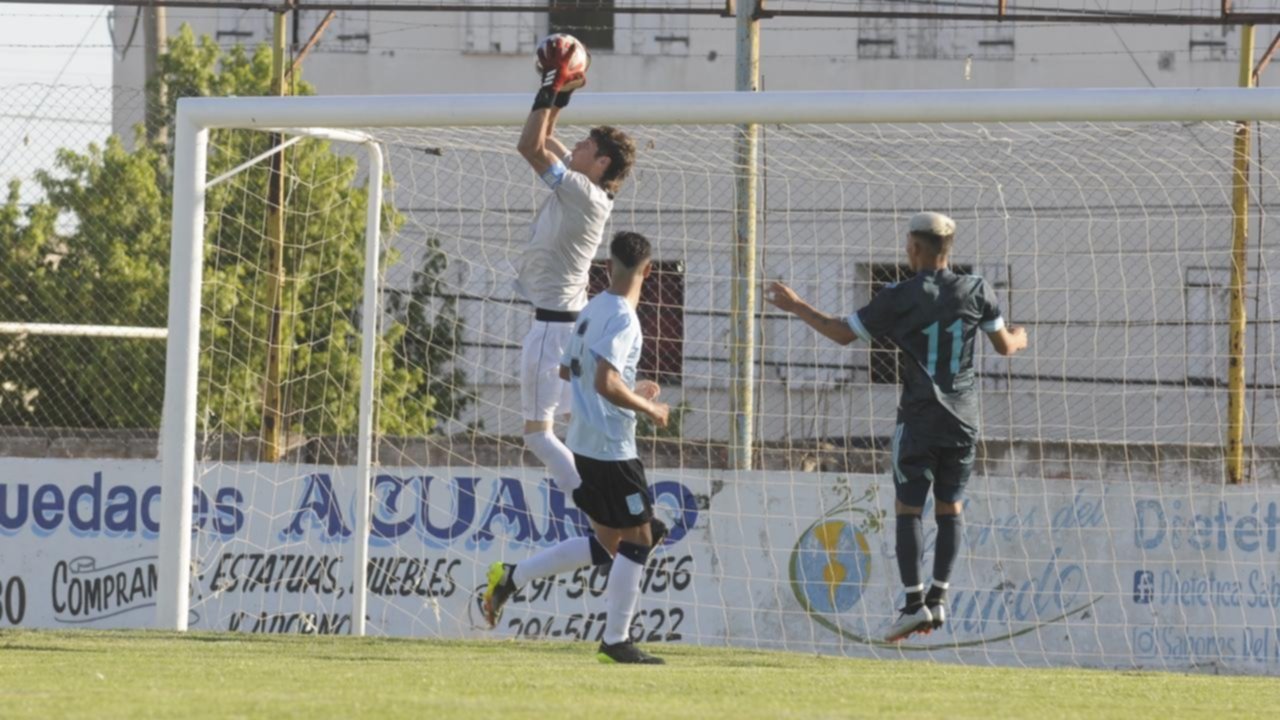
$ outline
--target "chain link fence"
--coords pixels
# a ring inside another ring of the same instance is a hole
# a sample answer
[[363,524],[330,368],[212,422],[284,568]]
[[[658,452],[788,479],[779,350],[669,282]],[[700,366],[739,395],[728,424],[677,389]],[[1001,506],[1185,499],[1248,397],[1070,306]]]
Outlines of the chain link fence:
[[67,429],[77,435],[100,438],[158,428],[163,393],[169,232],[168,171],[166,154],[112,133],[112,110],[142,106],[142,94],[97,87],[22,85],[5,89],[5,110],[0,115],[0,164],[6,185],[0,224],[0,426]]

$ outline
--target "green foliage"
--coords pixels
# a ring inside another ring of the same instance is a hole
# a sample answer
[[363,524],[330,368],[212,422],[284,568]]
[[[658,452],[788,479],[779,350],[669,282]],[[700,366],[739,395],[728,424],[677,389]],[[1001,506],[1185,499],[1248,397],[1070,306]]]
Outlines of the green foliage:
[[456,418],[460,412],[474,398],[466,389],[466,380],[463,372],[452,365],[452,359],[462,352],[463,324],[457,313],[456,296],[445,293],[441,279],[447,265],[447,258],[439,249],[439,240],[432,238],[427,243],[427,257],[413,275],[409,291],[388,293],[386,312],[397,327],[406,330],[393,341],[395,366],[402,370],[421,368],[414,394],[433,398],[436,402],[430,413],[436,419]]
[[[60,150],[54,170],[37,175],[44,199],[23,210],[14,183],[0,212],[0,290],[7,299],[7,320],[155,326],[166,325],[171,193],[170,149],[139,134],[134,151],[114,137],[83,152]],[[355,157],[335,153],[326,141],[306,140],[288,148],[285,199],[285,283],[282,291],[280,357],[285,428],[309,434],[347,434],[356,430],[360,368],[361,296],[367,199]],[[256,434],[262,423],[271,309],[267,230],[269,166],[262,162],[206,193],[206,232],[200,398],[207,429]],[[103,428],[158,427],[165,378],[163,342],[12,337],[0,343],[0,424]],[[450,363],[462,332],[451,302],[441,302],[437,277],[445,270],[446,258],[432,245],[407,292],[391,297],[380,340],[378,423],[380,432],[405,435],[429,433],[440,419],[455,416],[469,400],[461,389],[464,378]],[[170,100],[160,117],[171,127],[178,97],[197,95],[265,96],[270,90],[270,53],[266,48],[221,50],[209,37],[198,40],[185,26],[160,61]],[[212,178],[269,149],[274,138],[263,132],[212,131],[207,171]],[[404,219],[390,207],[384,209],[384,233],[392,235]],[[294,92],[310,95],[312,88],[300,82]],[[395,265],[398,258],[388,255],[383,266]]]
[[641,413],[637,413],[636,436],[642,438],[669,439],[679,440],[683,435],[683,418],[692,407],[687,403],[682,401],[678,405],[670,407],[667,426],[661,428],[657,427],[649,417]]
[[[36,175],[45,199],[23,210],[19,205],[19,184],[11,182],[6,203],[0,211],[0,291],[8,320],[32,322],[165,326],[169,228],[164,158],[151,147],[128,152],[114,136],[102,146],[92,145],[83,154],[64,149],[57,154],[56,169]],[[5,336],[0,345],[0,424],[106,428],[157,427],[163,392],[164,344],[157,341]]]

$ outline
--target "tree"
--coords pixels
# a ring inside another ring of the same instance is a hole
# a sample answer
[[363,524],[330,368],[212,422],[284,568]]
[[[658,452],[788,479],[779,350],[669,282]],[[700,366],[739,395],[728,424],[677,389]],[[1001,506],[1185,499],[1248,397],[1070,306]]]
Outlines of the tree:
[[[166,324],[172,159],[169,147],[148,142],[140,129],[132,152],[115,136],[82,152],[60,150],[55,169],[36,176],[44,198],[23,211],[15,184],[0,211],[0,289],[10,299],[10,320],[158,326]],[[351,434],[357,425],[360,364],[360,315],[366,197],[357,161],[316,139],[290,146],[286,209],[286,282],[281,356],[286,429],[310,435]],[[256,434],[261,426],[269,303],[265,273],[266,166],[260,163],[207,192],[200,400],[205,431]],[[163,393],[164,354],[161,342],[17,338],[0,345],[0,423],[101,428],[158,427]],[[398,435],[425,434],[466,407],[464,379],[451,362],[462,332],[451,302],[440,300],[438,279],[447,263],[434,245],[414,274],[414,287],[390,295],[380,342],[378,431]],[[270,86],[269,50],[236,47],[224,52],[208,37],[199,40],[184,26],[159,63],[170,101],[161,118],[172,126],[177,98],[196,95],[266,95]],[[267,133],[217,129],[210,134],[209,176],[216,176],[269,149]],[[384,209],[384,236],[392,235],[404,219],[390,207]],[[399,262],[395,252],[386,252],[384,267]],[[300,82],[297,94],[311,94],[312,88]]]
[[[0,212],[0,296],[5,298],[7,320],[34,322],[159,326],[165,325],[168,245],[168,202],[163,196],[164,159],[149,147],[129,154],[116,137],[101,146],[91,146],[84,154],[64,149],[58,153],[56,170],[36,174],[45,199],[21,210],[18,183],[10,183],[7,200]],[[157,427],[163,392],[164,345],[155,341],[5,336],[0,348],[0,423],[10,425],[104,428]]]
[[427,244],[427,257],[413,273],[409,290],[394,291],[387,294],[386,313],[397,325],[406,329],[398,339],[394,357],[397,365],[421,368],[423,383],[416,392],[436,399],[431,415],[439,421],[456,418],[475,397],[467,388],[465,374],[454,365],[453,359],[461,353],[464,325],[457,313],[457,297],[447,292],[441,279],[447,265],[447,257],[439,248],[438,239],[430,238]]

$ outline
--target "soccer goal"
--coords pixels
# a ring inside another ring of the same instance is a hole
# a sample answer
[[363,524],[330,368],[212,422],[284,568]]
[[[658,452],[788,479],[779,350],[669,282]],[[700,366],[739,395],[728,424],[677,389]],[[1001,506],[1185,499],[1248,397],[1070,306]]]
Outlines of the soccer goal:
[[[640,425],[641,454],[670,537],[648,562],[633,636],[639,640],[766,647],[856,655],[913,655],[968,662],[1280,670],[1280,403],[1270,210],[1276,207],[1280,90],[1142,90],[633,94],[581,93],[563,113],[559,135],[570,146],[594,124],[618,125],[637,141],[637,166],[617,197],[608,232],[636,229],[654,242],[656,266],[639,308],[646,339],[640,374],[661,384],[674,421],[663,430]],[[178,109],[166,387],[162,435],[161,628],[415,636],[599,639],[605,569],[597,566],[524,587],[491,631],[476,608],[486,566],[588,531],[584,517],[523,446],[517,366],[532,312],[513,289],[514,265],[545,191],[514,148],[529,104],[523,95],[184,99]],[[983,436],[967,498],[965,542],[951,587],[952,620],[940,631],[890,647],[877,640],[902,600],[894,556],[891,450],[902,357],[889,344],[834,345],[760,301],[761,283],[781,278],[825,312],[849,314],[910,272],[903,249],[906,219],[921,209],[949,213],[958,225],[952,268],[991,281],[1008,320],[1029,328],[1030,350],[1009,361],[983,346],[976,361]],[[602,266],[592,272],[592,293],[606,283]]]

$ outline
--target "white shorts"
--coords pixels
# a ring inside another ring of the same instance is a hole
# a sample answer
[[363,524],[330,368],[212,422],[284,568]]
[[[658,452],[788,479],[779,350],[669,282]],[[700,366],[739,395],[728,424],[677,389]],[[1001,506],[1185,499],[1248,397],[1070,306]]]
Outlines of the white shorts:
[[523,417],[527,421],[553,421],[557,415],[568,415],[571,411],[571,385],[559,377],[560,361],[572,335],[575,322],[548,322],[535,320],[523,341],[520,378]]

